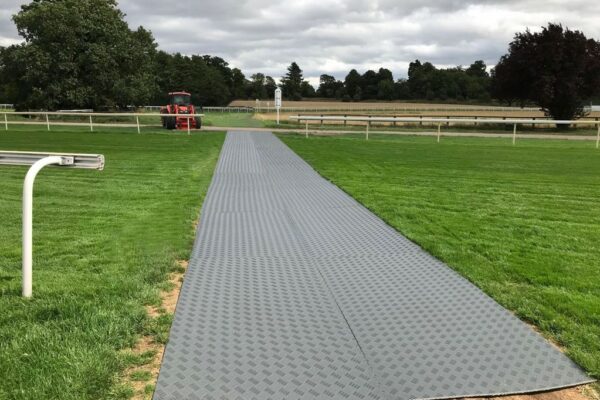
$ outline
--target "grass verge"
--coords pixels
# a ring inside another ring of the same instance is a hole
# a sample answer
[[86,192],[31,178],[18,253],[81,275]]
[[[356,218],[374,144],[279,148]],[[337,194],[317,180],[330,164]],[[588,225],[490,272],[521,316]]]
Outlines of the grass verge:
[[585,368],[595,378],[600,378],[600,266],[597,255],[600,250],[600,153],[591,143],[521,140],[514,147],[506,139],[445,138],[437,145],[434,138],[414,137],[374,137],[367,143],[364,138],[342,137],[313,137],[306,139],[300,136],[282,135],[281,139],[321,173],[426,250],[447,263],[521,318],[537,326],[542,333],[562,346],[570,357]]
[[[170,289],[169,274],[181,267],[175,261],[187,259],[193,239],[193,225],[211,177],[224,137],[222,133],[181,134],[160,132],[137,135],[130,130],[113,129],[92,134],[74,128],[64,129],[53,127],[53,132],[24,128],[0,133],[0,149],[8,150],[102,153],[107,157],[105,171],[68,170],[50,167],[40,172],[35,185],[34,214],[34,299],[24,301],[20,296],[21,193],[26,167],[0,166],[0,213],[3,219],[0,234],[0,399],[94,399],[127,398],[134,393],[129,386],[121,384],[123,371],[152,359],[151,354],[132,354],[123,350],[134,347],[142,336],[149,335],[156,341],[165,341],[171,318],[167,312],[151,319],[146,307],[161,307],[161,291]],[[130,380],[146,380],[148,373],[136,371]]]
[[265,126],[262,121],[255,118],[253,113],[241,112],[213,112],[209,113],[205,113],[205,117],[203,119],[203,124],[206,126],[239,127],[241,128],[246,127],[252,127],[261,128]]

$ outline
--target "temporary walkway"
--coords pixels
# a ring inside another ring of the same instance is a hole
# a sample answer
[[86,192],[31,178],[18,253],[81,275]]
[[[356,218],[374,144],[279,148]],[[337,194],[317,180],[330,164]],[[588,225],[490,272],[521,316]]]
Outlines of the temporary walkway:
[[272,134],[255,132],[229,132],[204,205],[193,254],[185,279],[156,389],[154,399],[436,399],[540,391],[586,383],[591,380],[573,363],[531,329],[458,274],[401,235],[316,172]]

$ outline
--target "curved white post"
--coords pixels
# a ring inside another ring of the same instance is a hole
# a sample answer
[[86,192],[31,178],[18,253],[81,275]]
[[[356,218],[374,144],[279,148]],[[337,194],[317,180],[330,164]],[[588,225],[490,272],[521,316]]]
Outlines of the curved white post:
[[63,158],[59,156],[50,156],[39,160],[32,165],[27,174],[24,182],[23,193],[23,222],[22,264],[23,284],[22,291],[22,295],[27,298],[32,297],[32,218],[33,196],[33,186],[35,178],[39,171],[45,166],[55,164],[63,164]]

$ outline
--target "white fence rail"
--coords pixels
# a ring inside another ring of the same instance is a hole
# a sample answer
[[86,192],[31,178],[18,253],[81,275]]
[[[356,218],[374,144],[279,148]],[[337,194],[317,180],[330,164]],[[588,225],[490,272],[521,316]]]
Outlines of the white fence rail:
[[[365,106],[331,107],[325,107],[313,106],[309,107],[287,106],[282,106],[280,112],[387,112],[392,113],[396,112],[400,113],[421,112],[509,112],[521,111],[540,112],[540,108],[530,107],[521,108],[515,107],[462,107],[458,106],[438,107],[369,107]],[[259,106],[254,108],[256,112],[270,113],[276,112],[275,106]]]
[[[95,126],[109,127],[114,128],[137,128],[138,133],[141,133],[141,128],[150,126],[157,127],[161,124],[146,124],[140,123],[140,118],[155,117],[179,117],[191,119],[204,117],[204,114],[174,114],[152,113],[96,113],[72,111],[64,112],[55,112],[34,111],[30,112],[0,112],[0,126],[4,125],[6,131],[9,129],[9,125],[46,125],[49,132],[52,126],[76,126],[89,127],[92,133]],[[103,122],[93,121],[97,117],[131,118],[132,123],[110,122]],[[50,116],[55,117],[86,117],[87,122],[75,122],[51,120]],[[36,116],[39,120],[21,120],[9,119],[8,116],[19,116],[23,117],[28,116]],[[188,122],[188,134],[190,131],[190,125]]]
[[[312,106],[308,107],[294,106],[282,106],[279,111],[288,113],[293,112],[299,113],[300,112],[387,112],[392,113],[396,112],[400,113],[429,112],[510,112],[520,111],[539,112],[540,108],[530,107],[521,108],[517,107],[504,107],[500,106],[490,107],[479,107],[475,106],[471,107],[452,106],[444,107],[391,107],[387,107],[375,106],[371,107],[358,105],[358,106],[349,105],[348,107],[334,107]],[[202,107],[202,111],[207,112],[222,112],[275,113],[278,109],[273,105],[264,105],[260,104],[255,106],[227,106],[223,107],[211,106]],[[151,111],[160,110],[161,106],[144,106],[143,109]]]
[[507,118],[443,118],[421,117],[417,118],[411,117],[394,117],[352,116],[305,116],[299,115],[289,117],[290,120],[296,120],[299,122],[305,122],[305,136],[308,137],[309,132],[308,127],[309,121],[333,121],[345,123],[350,122],[362,122],[366,124],[366,139],[369,140],[369,133],[372,123],[429,123],[437,125],[437,139],[439,143],[442,133],[441,128],[443,124],[460,124],[469,123],[478,124],[513,125],[513,133],[512,140],[515,145],[517,137],[517,125],[584,125],[597,126],[597,131],[596,148],[600,148],[600,121],[596,120],[561,120],[541,119]]
[[203,107],[203,111],[208,112],[219,112],[224,113],[226,112],[231,113],[254,113],[255,109],[251,107],[245,107],[242,106],[238,107]]

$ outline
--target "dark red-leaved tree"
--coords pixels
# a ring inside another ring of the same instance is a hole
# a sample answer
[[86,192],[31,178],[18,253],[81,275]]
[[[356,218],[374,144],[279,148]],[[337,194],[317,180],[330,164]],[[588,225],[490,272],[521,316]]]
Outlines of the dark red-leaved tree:
[[500,100],[520,103],[533,102],[541,107],[547,115],[555,119],[570,120],[584,115],[584,103],[591,98],[600,93],[600,42],[586,38],[582,32],[570,30],[559,24],[550,24],[539,32],[533,33],[528,30],[523,33],[517,33],[509,46],[509,53],[503,56],[492,72],[492,85],[493,95]]

